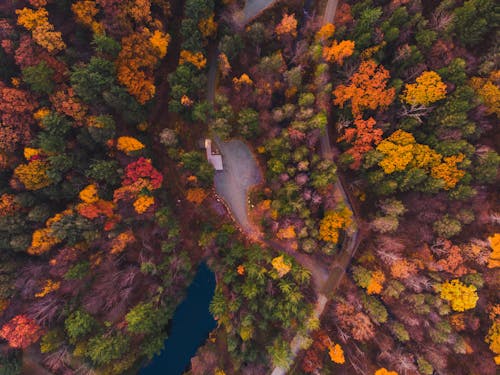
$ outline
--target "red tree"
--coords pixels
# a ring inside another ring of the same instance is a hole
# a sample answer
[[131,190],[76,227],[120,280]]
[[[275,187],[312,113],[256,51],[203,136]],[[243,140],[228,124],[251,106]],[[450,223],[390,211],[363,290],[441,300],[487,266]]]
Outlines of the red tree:
[[9,345],[14,348],[25,348],[37,341],[41,335],[41,328],[34,320],[23,315],[17,315],[2,327],[0,331],[0,336],[9,342]]
[[376,121],[371,117],[366,120],[361,119],[363,118],[357,117],[354,122],[355,128],[347,128],[344,133],[338,140],[341,141],[345,140],[353,146],[346,152],[352,156],[354,160],[350,166],[353,169],[358,169],[361,164],[362,158],[365,153],[373,149],[373,145],[377,145],[382,139],[383,130],[374,128]]
[[36,101],[25,91],[19,89],[6,87],[0,83],[0,101],[2,104],[0,108],[0,114],[1,118],[0,127],[0,149],[8,152],[14,150],[18,144],[25,144],[31,139],[30,130],[30,126],[34,121],[32,114],[37,106]]
[[162,177],[161,173],[152,166],[151,161],[152,160],[141,157],[139,159],[131,163],[126,167],[125,172],[125,178],[123,182],[124,185],[129,185],[135,182],[140,179],[148,179],[152,189],[158,189],[161,185],[162,181]]

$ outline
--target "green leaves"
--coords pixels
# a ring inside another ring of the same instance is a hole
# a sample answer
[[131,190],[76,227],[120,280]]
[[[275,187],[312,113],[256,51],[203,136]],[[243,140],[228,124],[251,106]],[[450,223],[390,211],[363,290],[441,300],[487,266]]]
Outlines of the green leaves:
[[97,325],[96,320],[88,313],[82,310],[77,310],[69,315],[64,324],[66,332],[69,338],[70,343],[74,344],[80,339],[88,335]]
[[32,91],[39,93],[49,94],[53,92],[54,86],[53,77],[54,71],[51,67],[50,68],[44,60],[37,65],[31,66],[24,69],[22,73],[24,81],[30,86]]
[[157,308],[150,302],[149,303],[141,302],[130,310],[125,317],[127,324],[127,330],[133,333],[139,334],[143,333],[145,334],[163,331],[170,317],[165,309]]

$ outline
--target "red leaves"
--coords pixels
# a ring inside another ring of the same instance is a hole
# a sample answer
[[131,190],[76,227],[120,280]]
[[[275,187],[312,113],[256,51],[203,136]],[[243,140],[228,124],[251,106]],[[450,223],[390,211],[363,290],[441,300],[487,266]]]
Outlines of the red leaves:
[[125,177],[123,181],[123,185],[130,185],[141,179],[145,180],[149,180],[146,187],[147,187],[151,190],[157,189],[161,186],[163,177],[160,172],[153,167],[150,159],[142,157],[136,161],[131,163],[126,167],[125,172]]
[[37,106],[36,101],[26,92],[19,89],[0,86],[0,102],[2,103],[0,111],[1,118],[0,125],[0,149],[8,152],[14,150],[19,143],[26,144],[30,138],[30,126],[34,121],[32,113]]
[[377,145],[382,139],[383,130],[375,128],[376,122],[371,116],[367,121],[359,117],[354,122],[355,128],[349,128],[345,130],[344,135],[339,138],[338,141],[344,140],[353,145],[346,153],[351,154],[354,160],[350,167],[353,169],[358,169],[361,164],[362,158],[365,153],[373,149],[373,145]]
[[25,348],[37,341],[41,335],[41,328],[34,320],[23,315],[17,315],[2,327],[0,331],[0,336],[8,341],[10,346],[14,348]]

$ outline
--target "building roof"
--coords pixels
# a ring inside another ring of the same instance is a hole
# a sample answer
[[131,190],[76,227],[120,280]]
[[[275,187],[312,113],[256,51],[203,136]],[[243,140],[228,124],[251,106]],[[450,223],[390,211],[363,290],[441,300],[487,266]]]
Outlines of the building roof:
[[214,154],[212,151],[212,143],[210,139],[205,139],[205,142],[206,154],[208,162],[213,166],[215,170],[223,170],[222,156],[219,154]]

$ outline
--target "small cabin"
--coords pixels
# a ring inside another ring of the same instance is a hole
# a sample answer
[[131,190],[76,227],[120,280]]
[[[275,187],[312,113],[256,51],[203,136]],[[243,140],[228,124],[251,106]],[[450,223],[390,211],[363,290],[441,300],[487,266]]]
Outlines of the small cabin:
[[221,156],[220,152],[217,148],[216,145],[212,145],[212,143],[211,139],[205,139],[204,143],[204,147],[206,151],[206,154],[208,162],[213,166],[216,171],[220,171],[223,170],[222,156]]

